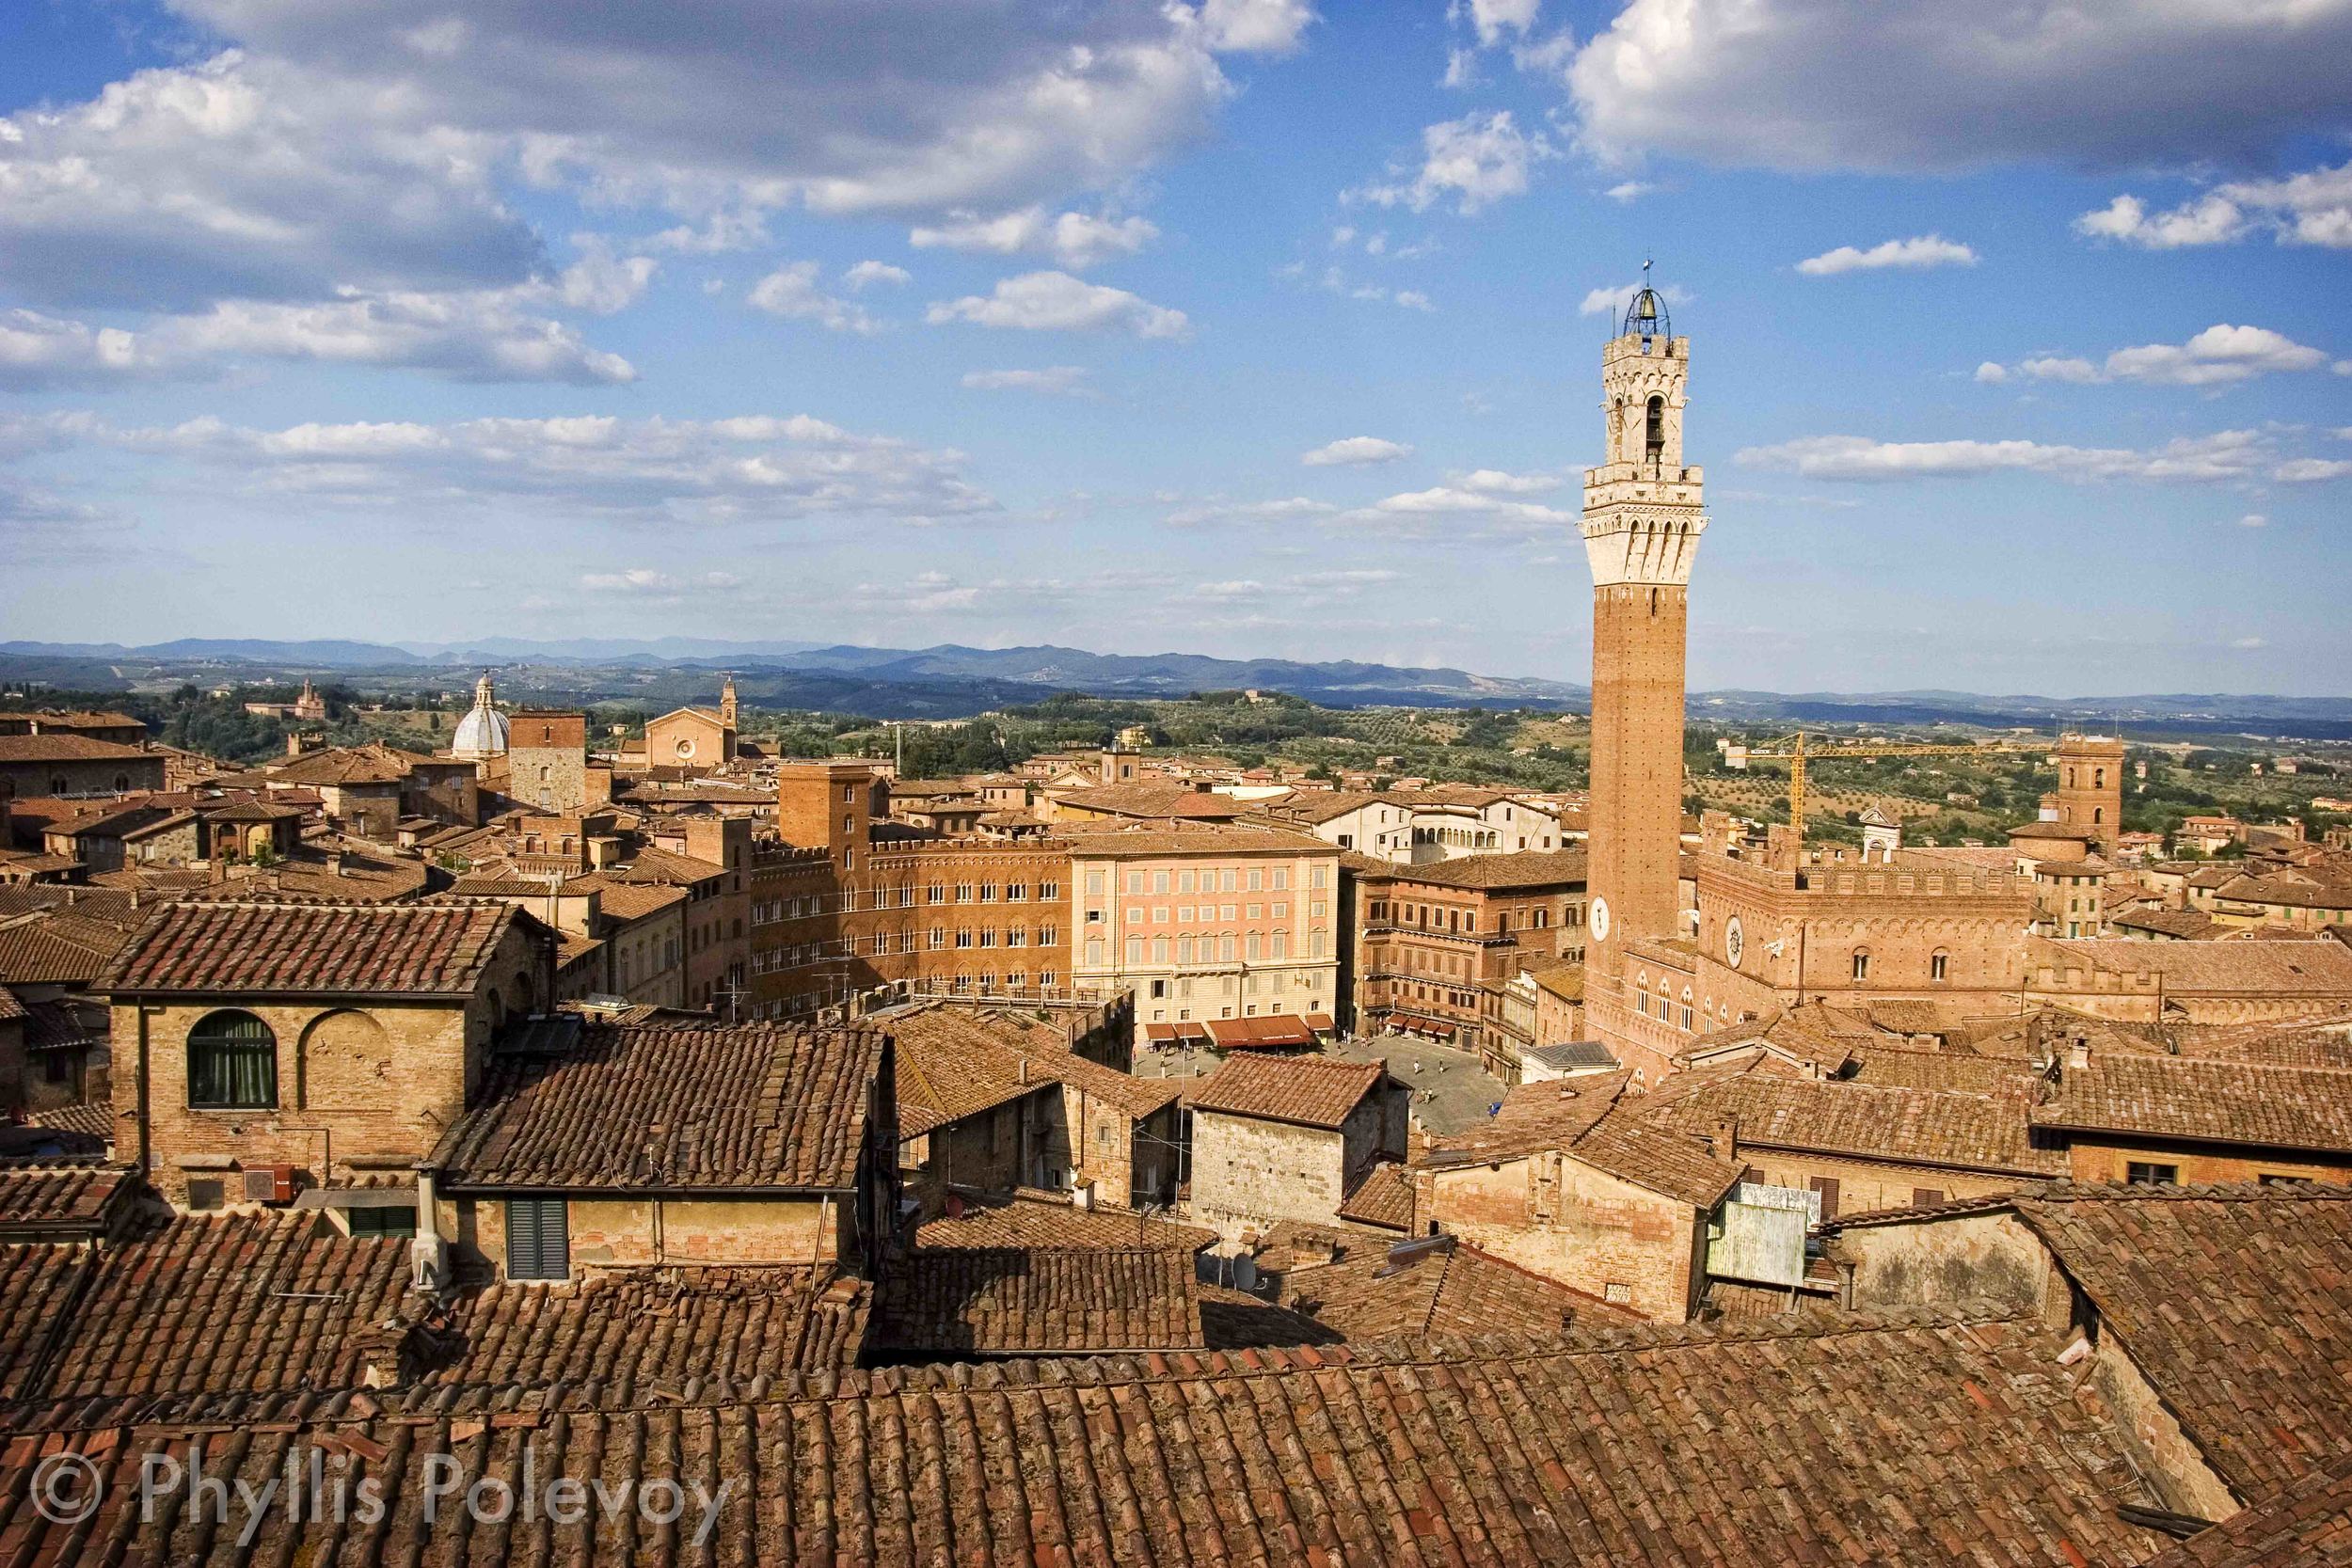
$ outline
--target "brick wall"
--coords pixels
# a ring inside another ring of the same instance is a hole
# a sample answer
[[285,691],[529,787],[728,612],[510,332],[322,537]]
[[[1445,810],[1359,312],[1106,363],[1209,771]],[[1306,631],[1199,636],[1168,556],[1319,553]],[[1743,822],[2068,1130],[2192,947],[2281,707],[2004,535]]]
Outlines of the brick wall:
[[[801,1264],[854,1257],[849,1242],[852,1204],[794,1194],[763,1198],[711,1197],[619,1198],[576,1196],[565,1205],[572,1275],[597,1269],[700,1264]],[[501,1198],[469,1194],[439,1203],[440,1231],[453,1240],[453,1261],[466,1277],[505,1277],[505,1212]]]
[[1613,1300],[1657,1322],[1679,1323],[1690,1317],[1705,1242],[1695,1210],[1551,1151],[1502,1163],[1424,1173],[1419,1216],[1508,1261],[1603,1300]]
[[1981,1299],[2025,1313],[2040,1313],[2048,1295],[2054,1264],[2043,1242],[2012,1213],[1995,1212],[1863,1227],[1837,1234],[1828,1244],[1832,1260],[1851,1267],[1851,1307],[1948,1305]]
[[2310,1152],[2266,1151],[2107,1134],[2069,1133],[2068,1148],[2072,1179],[2081,1182],[2126,1181],[2133,1163],[2169,1165],[2177,1169],[2177,1180],[2185,1184],[2252,1181],[2270,1176],[2333,1183],[2352,1182],[2352,1157]]
[[1775,1186],[1807,1189],[1822,1179],[1837,1181],[1836,1212],[1851,1213],[1913,1205],[1921,1191],[1932,1192],[1944,1198],[1985,1196],[2015,1191],[2022,1184],[2045,1178],[2029,1173],[1964,1171],[1893,1159],[1867,1159],[1764,1148],[1741,1142],[1736,1157],[1747,1164],[1749,1180]]

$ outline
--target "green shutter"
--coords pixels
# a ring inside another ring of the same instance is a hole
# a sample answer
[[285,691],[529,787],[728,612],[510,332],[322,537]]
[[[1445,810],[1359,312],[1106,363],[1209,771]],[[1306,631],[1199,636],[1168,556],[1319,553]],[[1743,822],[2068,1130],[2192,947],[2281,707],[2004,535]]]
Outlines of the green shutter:
[[517,1198],[506,1202],[507,1276],[516,1279],[562,1279],[568,1275],[567,1206],[562,1198]]

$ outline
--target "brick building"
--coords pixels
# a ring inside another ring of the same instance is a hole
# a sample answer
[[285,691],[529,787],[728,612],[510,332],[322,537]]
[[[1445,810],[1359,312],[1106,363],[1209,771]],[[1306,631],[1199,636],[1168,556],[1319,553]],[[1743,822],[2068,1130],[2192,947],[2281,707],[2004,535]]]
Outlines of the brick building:
[[2054,1005],[2116,1021],[2223,1023],[2283,1021],[2328,1016],[2352,1008],[2352,947],[2324,938],[2300,940],[2235,939],[2226,942],[2148,942],[2118,938],[2082,941],[2033,940],[2021,956],[2020,990],[2027,1005]]
[[517,802],[548,814],[575,814],[602,807],[610,802],[612,775],[608,768],[591,768],[587,752],[585,714],[521,709],[509,716],[503,772],[503,794]]
[[1085,995],[1135,991],[1138,1044],[1152,1024],[1275,1016],[1328,1018],[1336,1004],[1341,942],[1339,850],[1306,834],[1246,827],[1144,825],[1134,828],[1073,832],[1067,836],[1073,984]]
[[838,1265],[873,1279],[897,1241],[896,1111],[890,1039],[865,1030],[803,1030],[757,1025],[602,1025],[565,1013],[509,1033],[486,1057],[483,1084],[472,1106],[422,1162],[419,1199],[459,1277],[558,1280],[590,1270],[723,1264]]
[[681,768],[691,774],[705,774],[736,762],[738,754],[738,703],[731,675],[723,681],[719,705],[714,709],[692,706],[680,707],[646,721],[644,758],[647,767]]
[[2068,1041],[2062,1033],[2048,1088],[2030,1112],[2031,1125],[2040,1137],[2064,1148],[2064,1171],[2076,1180],[2186,1183],[2306,1180],[2352,1185],[2352,1068],[2265,1062],[2109,1049],[2080,1035]]
[[1629,1081],[1622,1073],[1525,1085],[1509,1091],[1497,1117],[1470,1132],[1436,1141],[1413,1161],[1416,1227],[1462,1238],[1484,1252],[1642,1318],[1677,1323],[1691,1317],[1700,1298],[1709,1221],[1743,1173],[1738,1161],[1709,1143],[1614,1112]]
[[281,1187],[341,1188],[374,1177],[403,1177],[467,1107],[480,1083],[491,1038],[510,1020],[548,1006],[552,992],[553,934],[532,918],[504,905],[475,903],[356,905],[286,904],[252,901],[168,904],[134,936],[93,987],[111,1000],[115,1108],[124,1128],[115,1140],[170,1203],[200,1211],[246,1201],[247,1178],[282,1172]]
[[1586,855],[1581,849],[1482,855],[1357,875],[1354,974],[1356,1016],[1363,1029],[1395,1028],[1426,1034],[1480,1054],[1486,1071],[1514,1082],[1523,1053],[1537,1044],[1539,1004],[1531,993],[1524,1015],[1510,1006],[1509,988],[1523,972],[1583,958],[1586,931]]
[[2122,783],[2126,763],[2124,743],[2116,736],[2070,732],[2060,736],[2054,757],[2058,785],[2054,798],[2057,823],[2085,835],[2097,854],[2112,858],[2122,828]]

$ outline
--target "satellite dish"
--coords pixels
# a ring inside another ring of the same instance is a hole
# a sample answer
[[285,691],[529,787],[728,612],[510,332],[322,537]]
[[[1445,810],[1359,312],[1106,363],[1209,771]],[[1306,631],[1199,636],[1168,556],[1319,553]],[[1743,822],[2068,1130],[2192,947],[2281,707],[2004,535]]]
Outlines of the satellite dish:
[[1259,1280],[1259,1270],[1253,1260],[1246,1257],[1238,1257],[1233,1261],[1233,1279],[1235,1287],[1246,1292],[1255,1292]]

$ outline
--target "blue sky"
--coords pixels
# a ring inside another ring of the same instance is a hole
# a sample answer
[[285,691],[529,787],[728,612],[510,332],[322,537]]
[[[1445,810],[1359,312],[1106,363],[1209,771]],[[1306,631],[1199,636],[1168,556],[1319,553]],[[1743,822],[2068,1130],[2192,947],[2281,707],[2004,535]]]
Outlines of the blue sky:
[[1574,528],[1581,467],[1597,454],[1597,359],[1611,297],[1653,256],[1694,361],[1687,449],[1707,469],[1711,524],[1692,590],[1694,685],[1853,689],[2346,691],[2352,411],[2352,0],[2027,0],[1994,13],[1923,0],[1740,0],[1083,3],[443,0],[20,0],[0,13],[0,636],[140,641],[176,636],[691,635],[1367,658],[1582,680],[1589,665],[1589,582]]

